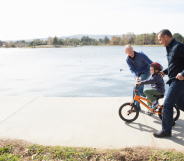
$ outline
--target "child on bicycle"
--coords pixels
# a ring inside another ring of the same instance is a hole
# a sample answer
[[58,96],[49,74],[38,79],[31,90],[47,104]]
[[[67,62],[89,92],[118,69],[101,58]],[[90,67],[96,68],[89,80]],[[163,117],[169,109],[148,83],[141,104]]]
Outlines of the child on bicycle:
[[[149,105],[151,109],[155,109],[158,105],[158,103],[157,99],[154,98],[153,95],[164,95],[165,91],[165,88],[164,81],[161,75],[159,75],[159,72],[162,71],[163,68],[159,63],[155,62],[149,65],[150,66],[150,70],[151,76],[149,79],[142,81],[139,82],[134,85],[147,84],[151,84],[152,89],[148,89],[144,90],[144,93],[148,99],[152,102],[154,103],[152,103],[148,102],[148,107]],[[151,111],[147,112],[148,113]]]

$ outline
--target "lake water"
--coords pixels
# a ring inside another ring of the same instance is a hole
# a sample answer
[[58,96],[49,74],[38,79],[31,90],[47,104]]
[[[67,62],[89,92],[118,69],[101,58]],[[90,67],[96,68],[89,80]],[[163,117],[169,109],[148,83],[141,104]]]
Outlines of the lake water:
[[[58,97],[115,97],[132,96],[132,88],[135,81],[126,63],[126,58],[127,56],[124,52],[124,46],[106,47],[98,47],[76,47],[72,48],[26,49],[22,48],[8,49],[0,49],[0,96],[35,96]],[[166,51],[164,47],[145,47],[137,46],[133,48],[136,51],[143,51],[152,61],[156,61],[162,64],[165,69],[167,66]],[[145,88],[150,88],[150,85],[146,85]],[[169,78],[165,77],[165,81]],[[169,89],[167,85],[165,89]],[[123,71],[119,72],[121,68]]]

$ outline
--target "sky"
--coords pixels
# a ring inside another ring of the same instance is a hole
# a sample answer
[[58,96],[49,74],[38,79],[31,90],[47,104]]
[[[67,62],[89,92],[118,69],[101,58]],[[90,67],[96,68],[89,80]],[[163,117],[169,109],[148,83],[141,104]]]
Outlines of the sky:
[[152,1],[144,0],[33,0],[29,1],[23,0],[0,0],[0,16],[1,14],[0,23],[0,40],[20,40],[52,37],[57,36],[57,37],[74,35],[79,34],[102,35],[100,34],[111,35],[118,35],[125,34],[132,31],[135,34],[139,34],[156,32],[156,33],[163,29],[168,29],[173,33],[179,33],[184,36],[184,0],[156,0]]

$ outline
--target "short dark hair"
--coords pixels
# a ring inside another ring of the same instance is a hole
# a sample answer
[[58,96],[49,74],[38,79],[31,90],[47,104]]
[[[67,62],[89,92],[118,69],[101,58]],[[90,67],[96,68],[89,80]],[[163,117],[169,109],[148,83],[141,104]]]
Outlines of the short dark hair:
[[172,33],[167,29],[165,29],[161,30],[158,34],[160,34],[162,38],[163,37],[165,36],[163,35],[167,35],[168,37],[172,37]]

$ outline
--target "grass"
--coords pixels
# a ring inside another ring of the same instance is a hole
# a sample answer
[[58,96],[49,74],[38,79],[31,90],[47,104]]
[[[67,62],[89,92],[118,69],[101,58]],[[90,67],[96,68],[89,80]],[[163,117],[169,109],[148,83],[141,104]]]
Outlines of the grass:
[[61,160],[70,161],[129,161],[127,160],[135,161],[148,160],[152,161],[165,160],[171,161],[169,160],[176,161],[184,161],[184,153],[179,152],[172,150],[165,150],[157,149],[146,147],[136,147],[132,148],[114,149],[97,149],[93,148],[75,147],[52,146],[44,146],[20,141],[4,140],[0,140],[0,161],[24,161],[28,160],[47,161],[45,160],[51,161],[49,160],[57,161]]

